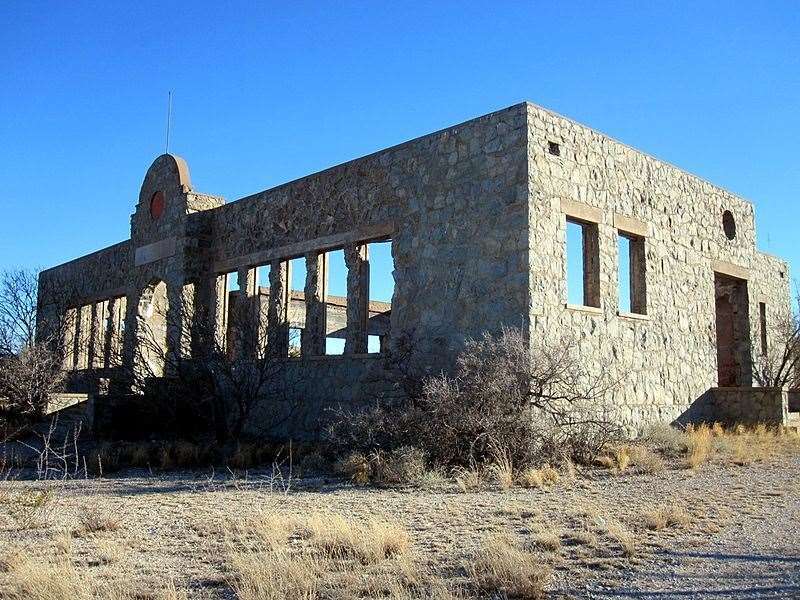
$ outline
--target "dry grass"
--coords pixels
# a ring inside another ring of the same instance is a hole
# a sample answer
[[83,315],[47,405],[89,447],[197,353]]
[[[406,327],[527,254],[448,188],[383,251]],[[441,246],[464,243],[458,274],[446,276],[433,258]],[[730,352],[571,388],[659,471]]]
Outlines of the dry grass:
[[621,473],[625,471],[631,462],[631,451],[628,445],[622,445],[609,448],[604,453],[597,457],[596,462],[605,468],[617,473]]
[[509,454],[505,449],[495,448],[492,453],[493,455],[493,460],[489,468],[499,488],[503,490],[507,490],[513,487],[514,483],[514,468]]
[[629,447],[630,460],[633,465],[639,472],[651,474],[661,473],[666,470],[667,466],[665,460],[658,454],[643,445],[637,444]]
[[631,557],[635,555],[637,550],[635,535],[619,523],[611,521],[604,526],[604,532],[607,537],[618,545],[624,557]]
[[558,552],[561,547],[561,535],[560,531],[541,530],[533,536],[533,543],[534,547],[550,552]]
[[374,564],[386,558],[404,553],[410,547],[410,537],[404,529],[395,524],[371,518],[366,524],[356,523],[337,514],[325,513],[310,516],[304,525],[304,536],[308,538],[311,546],[319,550],[323,556],[332,559],[355,559],[364,564]]
[[454,471],[454,480],[459,489],[464,493],[475,492],[481,490],[484,485],[485,477],[483,471],[477,468],[466,469],[462,468]]
[[79,526],[72,532],[74,537],[83,537],[104,532],[111,532],[119,530],[121,526],[120,521],[114,516],[109,515],[96,508],[90,508],[85,510],[80,514],[79,521]]
[[326,566],[319,558],[309,554],[294,554],[283,548],[259,552],[247,553],[233,551],[230,555],[229,564],[235,575],[230,578],[229,582],[239,600],[282,600],[290,598],[301,600],[310,600],[317,597],[320,577]]
[[507,536],[496,536],[486,540],[480,549],[466,567],[467,573],[480,588],[492,594],[498,594],[502,597],[536,600],[545,597],[545,587],[551,578],[551,571],[549,567],[540,563],[536,556],[521,549],[515,541]]
[[642,522],[647,529],[657,531],[670,527],[680,528],[688,525],[692,521],[691,517],[686,510],[679,506],[675,505],[663,505],[645,512],[641,515]]
[[713,434],[712,430],[707,424],[702,424],[696,427],[688,425],[685,432],[687,437],[687,449],[685,461],[687,468],[696,469],[707,462],[710,458],[713,450],[712,444]]
[[550,486],[556,483],[561,479],[558,471],[549,465],[545,465],[539,468],[528,467],[520,472],[517,476],[517,481],[520,486],[524,488],[540,488]]
[[86,571],[79,571],[69,560],[64,558],[51,562],[29,557],[19,560],[9,571],[9,589],[5,597],[11,600],[93,600],[97,598],[108,600],[122,600],[130,596],[126,591],[127,586],[122,582],[110,582],[101,580]]

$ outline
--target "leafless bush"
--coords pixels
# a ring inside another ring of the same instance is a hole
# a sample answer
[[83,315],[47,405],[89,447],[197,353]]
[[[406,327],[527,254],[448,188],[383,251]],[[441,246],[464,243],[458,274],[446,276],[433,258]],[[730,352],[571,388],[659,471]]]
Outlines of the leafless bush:
[[[64,381],[63,364],[64,360],[63,341],[69,318],[65,311],[59,311],[59,317],[48,319],[47,327],[41,326],[37,335],[37,309],[40,304],[49,307],[57,303],[63,304],[67,290],[58,290],[45,287],[39,295],[37,272],[19,269],[4,271],[0,276],[0,421],[21,423],[44,414],[51,394],[62,389]],[[17,428],[6,426],[5,438],[17,432]]]
[[442,374],[424,379],[419,396],[394,404],[377,405],[356,413],[344,411],[338,414],[327,434],[336,449],[356,449],[368,454],[374,450],[410,446],[422,449],[433,464],[467,467],[492,462],[497,448],[502,448],[509,462],[519,466],[545,461],[557,464],[566,458],[589,461],[620,432],[612,421],[595,408],[616,385],[606,372],[592,373],[578,361],[576,343],[570,339],[561,339],[554,343],[537,341],[530,346],[520,330],[505,329],[498,335],[485,334],[481,339],[468,341],[457,361],[453,375]]
[[793,388],[800,387],[800,293],[798,293],[793,310],[770,321],[771,325],[766,333],[767,339],[767,348],[753,363],[753,377],[761,387],[776,388]]

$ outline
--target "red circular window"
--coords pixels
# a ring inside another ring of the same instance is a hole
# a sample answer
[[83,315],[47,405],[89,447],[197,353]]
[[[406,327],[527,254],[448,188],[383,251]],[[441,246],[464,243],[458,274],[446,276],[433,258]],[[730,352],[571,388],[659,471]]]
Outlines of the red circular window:
[[163,214],[165,206],[165,202],[163,194],[161,191],[156,191],[151,198],[150,203],[150,213],[152,218],[156,219],[160,218]]

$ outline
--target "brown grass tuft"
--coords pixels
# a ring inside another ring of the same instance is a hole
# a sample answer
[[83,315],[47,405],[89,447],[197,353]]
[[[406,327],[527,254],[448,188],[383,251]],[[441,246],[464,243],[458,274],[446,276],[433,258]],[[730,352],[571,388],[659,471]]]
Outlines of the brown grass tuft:
[[95,508],[91,508],[84,511],[79,518],[80,525],[72,532],[74,537],[83,537],[98,533],[116,531],[120,529],[121,525],[118,519],[112,516],[107,515]]
[[324,567],[323,561],[309,554],[291,554],[286,548],[264,552],[247,553],[241,552],[233,552],[230,557],[230,565],[235,574],[229,581],[239,600],[282,600],[286,599],[311,600],[318,597],[319,578]]
[[691,522],[691,516],[681,507],[673,505],[663,505],[642,514],[642,522],[646,528],[654,531],[658,531],[668,527],[674,527],[679,528],[684,527]]
[[466,568],[468,574],[479,587],[490,594],[498,594],[502,597],[517,598],[525,600],[537,600],[545,597],[545,588],[551,576],[550,568],[539,563],[535,556],[522,550],[512,539],[506,536],[495,536],[485,542]]
[[712,440],[713,436],[711,428],[706,424],[702,424],[696,427],[690,425],[686,427],[687,441],[686,467],[696,469],[710,459],[712,451]]
[[356,523],[336,514],[318,514],[310,517],[305,524],[305,534],[312,547],[316,548],[327,558],[336,559],[353,558],[364,564],[374,564],[386,558],[404,553],[410,547],[410,538],[405,529],[395,524],[373,519],[363,525]]

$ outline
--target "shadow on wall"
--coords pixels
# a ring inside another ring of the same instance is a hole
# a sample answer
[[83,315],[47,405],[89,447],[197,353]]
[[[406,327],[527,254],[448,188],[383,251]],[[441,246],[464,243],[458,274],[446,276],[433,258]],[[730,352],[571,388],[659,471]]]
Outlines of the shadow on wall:
[[[673,424],[680,425],[718,422],[724,425],[754,425],[758,424],[775,425],[785,425],[788,419],[790,392],[781,389],[771,388],[736,387],[711,388],[693,402],[690,407],[675,420]],[[798,393],[792,392],[791,396],[797,399]]]

